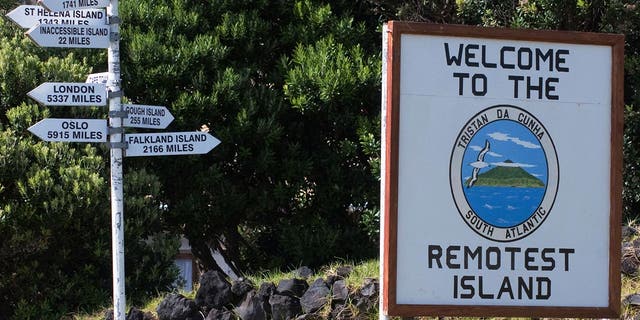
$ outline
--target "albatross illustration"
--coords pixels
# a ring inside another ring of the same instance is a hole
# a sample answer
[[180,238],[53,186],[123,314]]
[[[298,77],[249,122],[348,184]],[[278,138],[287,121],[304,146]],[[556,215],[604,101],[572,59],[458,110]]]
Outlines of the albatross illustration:
[[474,169],[473,168],[472,176],[468,184],[467,188],[468,188],[472,187],[477,180],[480,169],[481,169],[486,167],[490,165],[486,162],[484,162],[484,158],[487,152],[489,152],[490,148],[490,144],[488,140],[485,140],[485,145],[478,155],[477,160],[477,161],[470,164]]

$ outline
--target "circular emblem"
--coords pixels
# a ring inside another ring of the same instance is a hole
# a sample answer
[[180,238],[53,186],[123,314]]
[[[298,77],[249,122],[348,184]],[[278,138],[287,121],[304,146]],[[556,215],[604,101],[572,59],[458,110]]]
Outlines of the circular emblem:
[[472,117],[462,128],[453,147],[450,165],[450,183],[453,197],[457,208],[462,218],[469,227],[480,235],[488,239],[501,242],[509,242],[524,238],[534,232],[549,216],[555,199],[558,187],[559,169],[556,151],[550,134],[539,120],[524,109],[510,105],[497,105],[485,109]]

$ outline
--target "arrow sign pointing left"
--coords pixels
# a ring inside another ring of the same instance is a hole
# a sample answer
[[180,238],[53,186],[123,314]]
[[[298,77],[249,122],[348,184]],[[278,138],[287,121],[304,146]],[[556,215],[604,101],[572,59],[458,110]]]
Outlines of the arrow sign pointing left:
[[54,12],[50,11],[43,7],[35,5],[21,5],[5,15],[9,18],[23,28],[29,29],[38,24],[48,23],[49,24],[74,25],[106,25],[106,13],[104,9],[89,9],[65,11]]
[[42,47],[75,48],[100,48],[105,49],[109,47],[110,39],[110,29],[107,25],[85,26],[72,25],[50,24],[39,24],[29,29],[26,33],[35,43]]
[[78,9],[87,8],[95,8],[106,7],[110,4],[110,0],[41,0],[42,5],[43,5],[52,11],[62,11]]
[[155,133],[125,134],[125,140],[127,144],[126,157],[145,156],[182,155],[199,154],[203,154],[207,153],[219,144],[220,140],[207,133],[203,132],[194,131],[192,132],[179,132]]
[[45,82],[40,85],[31,91],[27,93],[29,97],[46,106],[105,106],[107,103],[107,94],[106,85],[98,83],[77,83],[55,82]]
[[27,129],[43,141],[58,142],[106,142],[107,134],[107,120],[101,119],[74,119],[52,118],[45,118]]

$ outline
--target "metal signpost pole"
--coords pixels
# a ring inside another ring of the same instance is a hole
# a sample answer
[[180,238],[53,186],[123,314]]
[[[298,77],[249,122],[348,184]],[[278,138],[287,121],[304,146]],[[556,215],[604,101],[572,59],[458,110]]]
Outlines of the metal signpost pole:
[[123,170],[123,137],[120,74],[119,35],[119,25],[118,0],[112,0],[107,9],[107,13],[111,36],[108,51],[108,73],[109,109],[110,137],[111,147],[110,152],[111,174],[111,203],[112,225],[112,252],[113,274],[113,288],[114,320],[125,320],[125,308],[126,304],[125,289],[124,248],[124,221]]

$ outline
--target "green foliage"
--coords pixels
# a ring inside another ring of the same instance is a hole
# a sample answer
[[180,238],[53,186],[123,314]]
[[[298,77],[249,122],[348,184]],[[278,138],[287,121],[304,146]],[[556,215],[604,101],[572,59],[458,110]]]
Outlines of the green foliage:
[[[127,163],[134,168],[146,167],[158,174],[164,191],[160,201],[166,205],[165,222],[170,229],[187,235],[196,248],[223,242],[227,253],[244,267],[273,267],[285,262],[317,264],[336,255],[363,255],[362,243],[375,244],[358,228],[362,212],[348,209],[376,206],[378,189],[370,190],[369,186],[376,181],[376,139],[379,135],[379,57],[374,45],[358,43],[369,31],[363,21],[356,21],[349,12],[364,12],[354,4],[347,3],[337,6],[310,0],[290,2],[256,1],[217,1],[193,3],[167,1],[126,1],[120,6],[124,21],[122,50],[123,84],[130,99],[137,103],[166,104],[177,119],[169,127],[175,131],[206,129],[221,140],[222,144],[205,156],[156,159],[136,159]],[[323,243],[348,244],[342,252],[323,251],[311,256],[306,252]],[[318,230],[317,239],[294,239],[305,234],[285,235],[287,231],[300,227]],[[207,265],[208,251],[203,249],[201,259]],[[297,246],[289,254],[289,245]],[[305,67],[316,71],[307,74]]]
[[632,110],[631,107],[627,107],[625,118],[624,151],[624,156],[623,160],[624,166],[624,172],[623,199],[624,211],[627,219],[640,217],[640,112],[636,110]]

